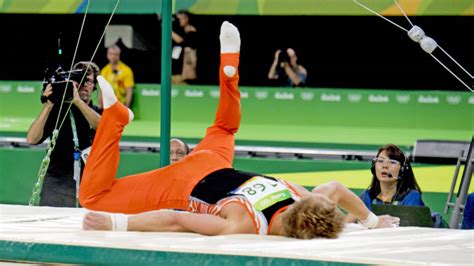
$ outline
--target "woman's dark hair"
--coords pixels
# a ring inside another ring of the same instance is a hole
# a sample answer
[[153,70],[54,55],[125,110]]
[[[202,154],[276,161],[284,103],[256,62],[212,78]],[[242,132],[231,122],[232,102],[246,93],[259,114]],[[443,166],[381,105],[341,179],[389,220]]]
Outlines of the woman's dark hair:
[[[399,161],[401,166],[400,169],[399,178],[401,178],[397,180],[397,191],[392,200],[392,201],[396,201],[401,200],[412,190],[416,190],[421,194],[422,192],[415,178],[412,168],[410,164],[409,159],[399,147],[393,144],[389,144],[384,146],[379,149],[376,157],[378,157],[382,151],[385,151],[389,158]],[[373,161],[371,170],[372,174],[372,180],[370,185],[368,189],[371,200],[372,199],[376,198],[379,193],[381,192],[380,183],[376,176],[375,168],[375,164]]]

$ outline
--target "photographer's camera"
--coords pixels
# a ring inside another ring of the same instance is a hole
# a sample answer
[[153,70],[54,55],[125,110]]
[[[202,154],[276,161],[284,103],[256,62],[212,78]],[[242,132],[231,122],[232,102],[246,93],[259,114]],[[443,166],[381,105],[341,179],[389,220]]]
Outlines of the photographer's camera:
[[[64,101],[71,101],[73,98],[74,90],[73,81],[75,81],[79,84],[85,73],[85,69],[78,69],[66,71],[59,67],[52,75],[46,77],[43,83],[43,88],[41,98],[41,102],[44,103],[48,100],[54,103],[60,102],[63,98],[64,94]],[[52,92],[50,96],[45,96],[44,93],[49,83],[52,87]]]

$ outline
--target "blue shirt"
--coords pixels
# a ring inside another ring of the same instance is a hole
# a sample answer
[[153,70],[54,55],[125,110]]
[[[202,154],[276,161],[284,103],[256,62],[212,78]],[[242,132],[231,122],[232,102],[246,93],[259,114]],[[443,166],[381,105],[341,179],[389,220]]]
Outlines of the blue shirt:
[[463,214],[463,220],[462,224],[461,229],[474,229],[474,193],[472,193],[468,195],[465,206]]
[[[412,190],[408,193],[407,193],[403,199],[398,201],[394,201],[394,202],[390,204],[394,204],[404,206],[425,206],[425,205],[422,200],[421,195],[418,191],[414,190]],[[383,204],[385,203],[381,200],[377,198],[374,199],[370,197],[369,192],[369,190],[366,190],[365,192],[360,195],[360,197],[368,209],[371,210],[371,204]]]

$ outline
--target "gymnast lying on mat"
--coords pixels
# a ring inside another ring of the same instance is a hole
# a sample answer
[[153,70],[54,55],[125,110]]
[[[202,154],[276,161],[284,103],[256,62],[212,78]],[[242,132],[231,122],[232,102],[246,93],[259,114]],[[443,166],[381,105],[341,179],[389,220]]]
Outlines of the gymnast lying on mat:
[[[102,77],[98,77],[105,107],[85,169],[80,189],[80,202],[82,206],[91,210],[115,213],[90,212],[85,215],[82,227],[87,230],[116,230],[170,232],[192,232],[208,235],[235,234],[241,233],[279,235],[305,239],[319,237],[335,238],[343,228],[344,218],[337,205],[356,217],[368,228],[383,227],[391,227],[399,221],[397,217],[385,216],[377,217],[367,209],[361,200],[349,190],[336,182],[320,185],[311,192],[302,187],[276,178],[239,171],[232,168],[234,152],[234,135],[239,127],[241,114],[240,109],[240,94],[238,90],[238,70],[240,46],[240,37],[237,27],[225,21],[221,27],[220,39],[221,45],[221,60],[219,72],[220,86],[220,98],[214,123],[207,131],[204,138],[189,155],[172,165],[148,172],[116,179],[119,157],[119,142],[124,126],[133,119],[133,113],[115,99],[112,88]],[[120,213],[137,214],[129,216]]]

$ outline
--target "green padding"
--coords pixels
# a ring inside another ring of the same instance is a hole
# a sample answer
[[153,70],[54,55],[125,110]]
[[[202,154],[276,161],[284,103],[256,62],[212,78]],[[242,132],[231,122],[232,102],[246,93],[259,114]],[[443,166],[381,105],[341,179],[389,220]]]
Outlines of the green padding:
[[[31,194],[33,186],[36,182],[38,169],[45,152],[42,150],[18,148],[0,148],[0,203],[21,204],[27,204]],[[342,170],[367,169],[367,163],[353,162],[343,162],[304,160],[291,161],[293,160],[261,159],[235,158],[234,165],[236,169],[260,173],[279,173],[321,171]],[[122,152],[117,176],[121,177],[155,169],[159,167],[160,158],[158,153],[142,153]]]
[[[388,143],[395,143],[399,145],[413,145],[417,139],[469,140],[474,130],[474,96],[468,92],[415,91],[336,89],[302,89],[298,90],[284,89],[242,87],[241,91],[242,99],[242,116],[241,127],[236,137],[238,141],[259,141],[293,143],[323,143],[351,145],[382,145]],[[172,89],[172,105],[171,130],[172,136],[198,140],[202,138],[206,129],[213,121],[220,90],[215,86],[193,86],[181,87],[177,86]],[[41,87],[40,82],[0,82],[0,132],[26,132],[30,124],[42,108],[38,99]],[[159,137],[160,127],[160,86],[155,84],[138,84],[135,93],[135,102],[134,111],[137,119],[124,130],[125,137]]]
[[[369,15],[368,11],[347,0],[302,0],[294,1],[272,0],[236,0],[232,1],[212,0],[181,0],[173,2],[174,11],[186,8],[196,14],[219,15]],[[2,0],[0,7],[0,13],[81,13],[85,11],[87,0],[71,0],[67,1],[49,0]],[[473,15],[472,0],[458,0],[454,1],[438,0],[419,0],[417,1],[403,1],[402,5],[408,15]],[[121,0],[116,13],[121,14],[154,14],[161,13],[161,2],[156,0]],[[401,16],[402,14],[392,0],[363,0],[362,2],[374,10],[389,15]],[[99,1],[91,1],[89,12],[94,13],[110,14],[117,0],[103,0]]]
[[[36,181],[38,168],[44,155],[44,151],[20,148],[11,149],[7,148],[0,148],[0,203],[9,204],[17,204],[26,205],[31,195],[33,186]],[[344,170],[365,170],[369,174],[369,162],[352,161],[306,160],[268,159],[260,158],[236,158],[234,161],[234,167],[240,170],[264,174],[271,174],[278,178],[278,174],[293,173],[296,178],[292,181],[298,183],[298,174],[309,172],[343,171],[337,176],[345,176]],[[121,177],[151,170],[158,168],[160,160],[159,154],[155,153],[142,153],[122,152],[117,176]],[[442,213],[447,199],[447,193],[443,191],[441,192],[423,192],[423,199],[426,205],[434,211]],[[367,187],[369,184],[367,179],[358,179],[353,181],[360,187]],[[310,190],[321,182],[316,178],[306,187]],[[351,188],[358,196],[363,190]],[[418,176],[418,180],[423,180],[426,176]],[[444,218],[448,219],[449,216],[443,214]],[[437,179],[430,182],[439,182]]]
[[297,259],[273,258],[275,257],[226,255],[175,252],[155,251],[125,249],[75,246],[38,243],[31,243],[8,241],[0,241],[0,260],[22,261],[29,262],[64,263],[72,264],[131,265],[174,265],[176,266],[203,265],[280,265],[284,266],[289,265],[370,265],[342,262],[318,261]]

